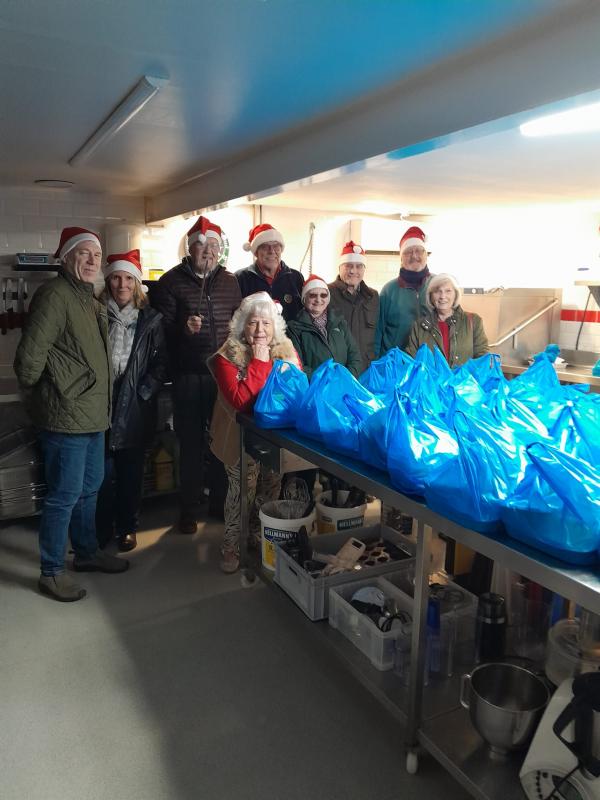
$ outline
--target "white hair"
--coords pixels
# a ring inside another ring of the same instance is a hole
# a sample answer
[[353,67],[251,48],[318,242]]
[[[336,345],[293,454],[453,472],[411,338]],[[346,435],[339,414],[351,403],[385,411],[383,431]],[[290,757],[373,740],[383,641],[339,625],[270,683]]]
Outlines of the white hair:
[[427,285],[426,294],[426,303],[429,309],[433,310],[434,306],[431,300],[432,293],[442,285],[448,283],[452,286],[455,292],[455,297],[452,308],[455,308],[459,305],[462,297],[462,291],[455,277],[447,273],[440,273],[433,276]]
[[285,336],[286,328],[286,324],[274,301],[267,292],[261,291],[250,295],[244,298],[232,318],[230,324],[230,332],[232,336],[239,340],[243,340],[243,336],[244,328],[249,318],[254,315],[259,316],[265,316],[270,318],[273,324],[273,339],[271,344],[277,344],[281,342]]

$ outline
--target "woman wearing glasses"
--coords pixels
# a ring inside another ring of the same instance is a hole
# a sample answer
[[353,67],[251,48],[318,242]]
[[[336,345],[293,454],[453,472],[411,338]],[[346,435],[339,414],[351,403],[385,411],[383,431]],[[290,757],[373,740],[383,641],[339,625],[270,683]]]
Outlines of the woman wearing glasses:
[[304,284],[301,295],[304,308],[300,312],[296,318],[288,323],[288,334],[301,358],[304,370],[310,378],[314,370],[330,358],[348,368],[357,378],[361,368],[361,358],[359,350],[344,318],[329,307],[330,299],[330,292],[326,282],[316,275],[310,275]]

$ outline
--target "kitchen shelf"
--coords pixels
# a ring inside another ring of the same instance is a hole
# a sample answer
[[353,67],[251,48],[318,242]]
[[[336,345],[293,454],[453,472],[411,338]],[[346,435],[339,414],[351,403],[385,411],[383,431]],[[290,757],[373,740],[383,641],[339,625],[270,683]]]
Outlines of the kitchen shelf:
[[[411,773],[417,770],[419,745],[435,757],[461,784],[471,795],[481,800],[516,800],[524,796],[517,776],[524,753],[512,755],[504,761],[497,761],[490,757],[487,746],[472,727],[468,712],[458,705],[458,675],[423,688],[426,614],[432,531],[436,531],[462,544],[595,613],[600,614],[600,572],[595,568],[570,566],[502,534],[484,535],[458,525],[429,509],[426,505],[395,490],[386,474],[363,463],[334,453],[318,443],[301,436],[294,430],[268,430],[260,428],[249,415],[237,414],[241,432],[241,452],[245,454],[245,433],[252,430],[252,439],[263,439],[265,458],[273,459],[272,448],[286,449],[413,517],[417,522],[416,584],[415,588],[409,689],[392,673],[379,672],[369,663],[368,659],[338,632],[320,623],[311,623],[303,618],[301,624],[311,625],[358,680],[396,717],[405,723],[406,766]],[[241,502],[242,531],[247,531],[248,519],[247,503]],[[242,484],[246,477],[246,459],[242,459]],[[245,577],[252,578],[250,569]]]

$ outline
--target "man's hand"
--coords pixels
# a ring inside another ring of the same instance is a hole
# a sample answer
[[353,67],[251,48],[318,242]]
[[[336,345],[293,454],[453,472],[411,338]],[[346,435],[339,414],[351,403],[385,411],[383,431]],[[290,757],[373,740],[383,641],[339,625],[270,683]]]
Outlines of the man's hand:
[[270,351],[268,345],[261,343],[252,345],[253,357],[261,361],[266,362],[270,361]]
[[186,326],[189,333],[196,334],[200,332],[202,326],[202,322],[203,318],[202,315],[193,315],[189,316],[186,322]]

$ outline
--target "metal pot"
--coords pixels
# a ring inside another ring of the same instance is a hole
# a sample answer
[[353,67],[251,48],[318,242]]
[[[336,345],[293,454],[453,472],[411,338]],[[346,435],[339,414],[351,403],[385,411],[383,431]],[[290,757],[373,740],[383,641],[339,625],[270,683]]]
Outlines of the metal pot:
[[469,710],[472,723],[477,731],[488,744],[492,755],[498,757],[503,757],[510,751],[524,748],[528,743],[541,717],[550,697],[550,692],[543,679],[523,667],[508,663],[487,663],[479,666],[470,673],[462,676],[460,701],[462,706]]

